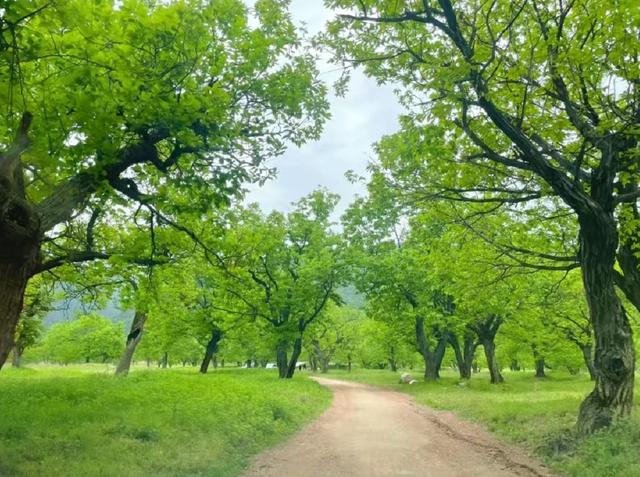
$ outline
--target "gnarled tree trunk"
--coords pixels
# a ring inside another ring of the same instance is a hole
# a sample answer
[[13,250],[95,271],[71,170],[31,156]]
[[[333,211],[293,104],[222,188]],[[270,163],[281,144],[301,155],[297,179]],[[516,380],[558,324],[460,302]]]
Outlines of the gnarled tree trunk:
[[217,351],[219,343],[223,337],[223,333],[221,329],[217,327],[213,327],[210,340],[209,340],[205,349],[205,354],[202,362],[200,368],[200,373],[206,374],[213,357]]
[[[6,237],[0,237],[0,368],[2,367],[14,346],[15,332],[23,306],[23,300],[26,287],[36,265],[39,252],[39,243],[22,244],[22,254],[19,248],[11,248],[6,242]],[[18,250],[17,255],[13,257],[7,256]],[[0,223],[0,234],[4,233],[2,223]]]
[[3,366],[14,345],[14,335],[23,305],[24,292],[28,281],[34,272],[39,260],[41,230],[39,217],[31,205],[26,199],[22,166],[20,159],[21,154],[27,149],[29,142],[27,134],[33,117],[30,113],[24,113],[15,140],[9,148],[0,155],[0,368]]
[[136,309],[134,316],[127,338],[125,349],[117,366],[115,373],[116,376],[127,375],[130,369],[131,363],[137,346],[141,339],[147,317],[147,313],[137,310]]
[[629,415],[633,406],[635,355],[631,329],[627,316],[617,295],[614,284],[614,265],[618,242],[618,237],[613,215],[603,213],[595,217],[579,216],[580,228],[580,255],[583,279],[586,295],[589,305],[591,323],[594,331],[595,345],[595,388],[581,404],[577,424],[578,430],[584,433],[590,433],[609,425],[617,418]]

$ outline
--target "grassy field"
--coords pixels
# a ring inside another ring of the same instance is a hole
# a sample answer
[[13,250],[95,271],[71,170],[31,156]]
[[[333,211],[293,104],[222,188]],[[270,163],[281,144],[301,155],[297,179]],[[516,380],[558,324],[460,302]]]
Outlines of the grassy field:
[[243,370],[219,370],[203,376],[191,369],[136,371],[126,378],[116,379],[101,366],[63,368],[3,369],[0,375],[0,476],[76,477],[109,476],[233,476],[241,470],[250,456],[278,442],[315,417],[330,404],[330,393],[312,381],[298,377],[288,381],[278,380],[275,371]]
[[[333,370],[327,377],[346,379],[385,387],[412,394],[418,402],[435,408],[453,410],[463,417],[482,424],[501,438],[517,444],[546,461],[558,474],[579,477],[640,477],[640,405],[636,405],[635,415],[630,423],[618,426],[608,431],[598,433],[587,439],[577,439],[571,431],[580,402],[593,386],[587,377],[556,373],[544,379],[534,379],[531,372],[505,373],[506,384],[500,385],[489,385],[488,376],[483,373],[476,375],[465,385],[460,385],[456,374],[447,371],[438,383],[420,383],[409,386],[398,384],[399,375],[388,371],[355,370],[351,373]],[[640,386],[636,386],[636,395],[640,397]],[[419,373],[412,374],[421,381]]]

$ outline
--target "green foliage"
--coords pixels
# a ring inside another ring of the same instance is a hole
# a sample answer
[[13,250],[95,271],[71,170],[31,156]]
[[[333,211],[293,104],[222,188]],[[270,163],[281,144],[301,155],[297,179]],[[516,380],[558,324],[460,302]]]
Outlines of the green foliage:
[[122,351],[124,342],[124,331],[121,325],[113,322],[96,314],[81,315],[70,321],[56,324],[48,331],[38,349],[34,350],[34,354],[42,356],[45,360],[66,364],[74,362],[106,362],[118,358]]
[[0,426],[0,475],[62,477],[112,475],[141,476],[211,475],[223,477],[236,475],[246,464],[249,456],[280,441],[321,412],[330,402],[329,392],[309,380],[277,381],[271,372],[246,370],[219,372],[201,376],[192,371],[134,372],[125,380],[79,368],[28,368],[19,372],[5,371],[0,375],[0,405],[4,411]]

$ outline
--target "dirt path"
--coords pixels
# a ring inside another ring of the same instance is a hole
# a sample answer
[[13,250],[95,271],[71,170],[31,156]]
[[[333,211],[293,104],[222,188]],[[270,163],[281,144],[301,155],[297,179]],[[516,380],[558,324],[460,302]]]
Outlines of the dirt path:
[[318,378],[317,381],[331,389],[334,395],[332,406],[318,419],[287,442],[256,457],[242,477],[399,477],[403,476],[438,477],[547,477],[552,475],[543,466],[527,458],[522,452],[498,443],[487,433],[475,425],[462,421],[451,413],[436,411],[417,405],[408,395],[348,382]]

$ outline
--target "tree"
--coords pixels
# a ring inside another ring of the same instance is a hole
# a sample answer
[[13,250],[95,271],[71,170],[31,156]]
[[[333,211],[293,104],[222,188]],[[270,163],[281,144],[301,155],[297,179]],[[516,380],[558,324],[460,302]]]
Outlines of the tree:
[[302,351],[304,333],[309,326],[320,318],[329,301],[342,302],[336,290],[345,282],[346,269],[342,253],[342,243],[339,235],[331,231],[330,217],[339,199],[336,195],[323,190],[316,190],[296,203],[293,211],[286,215],[275,212],[265,216],[254,206],[241,211],[235,219],[234,225],[226,235],[219,257],[225,281],[218,285],[235,305],[230,310],[223,306],[218,308],[237,314],[258,318],[269,324],[276,339],[276,359],[280,378],[291,378],[295,371],[297,361]]
[[[160,1],[90,2],[75,0],[63,2],[12,2],[3,10],[0,89],[8,98],[8,120],[0,126],[0,142],[5,148],[0,157],[0,366],[10,350],[28,279],[44,269],[39,258],[45,236],[45,251],[61,230],[77,221],[90,221],[89,206],[94,199],[106,200],[103,215],[137,204],[152,212],[156,218],[187,232],[174,215],[184,209],[201,211],[226,201],[248,181],[263,181],[271,172],[265,161],[282,153],[287,143],[299,144],[318,135],[328,113],[324,86],[318,80],[313,56],[303,47],[286,10],[286,1],[258,0],[251,15],[242,0],[164,2]],[[47,265],[104,258],[103,252],[76,249]]]
[[577,262],[581,268],[595,340],[596,387],[579,408],[578,429],[588,434],[632,412],[635,353],[629,321],[614,288],[618,285],[636,308],[639,304],[638,255],[633,251],[640,231],[637,225],[638,174],[636,165],[640,100],[637,77],[639,50],[637,21],[640,11],[636,4],[621,2],[492,2],[410,1],[326,0],[328,6],[350,11],[329,27],[328,39],[339,60],[365,64],[366,71],[380,81],[401,83],[405,104],[419,105],[405,126],[406,135],[441,145],[419,149],[422,159],[444,174],[429,186],[434,194],[448,200],[491,201],[495,203],[511,203],[557,197],[561,208],[571,209],[579,226],[579,254],[563,263]]
[[319,364],[322,373],[328,372],[330,362],[337,359],[347,363],[347,367],[350,372],[357,338],[356,331],[360,323],[364,318],[364,312],[345,305],[339,306],[330,303],[325,310],[322,317],[311,325],[308,333],[309,338],[307,347],[312,360]]
[[398,201],[396,191],[388,187],[383,176],[374,169],[372,177],[368,185],[368,197],[355,200],[342,219],[350,245],[350,252],[356,285],[367,298],[371,307],[380,310],[374,315],[388,322],[391,327],[404,326],[413,329],[415,348],[423,358],[425,370],[424,376],[426,380],[434,380],[438,378],[446,347],[449,342],[459,351],[458,340],[452,334],[457,327],[456,308],[453,296],[446,291],[448,278],[437,277],[429,258],[435,241],[442,240],[443,225],[434,220],[417,234],[414,225],[417,212],[414,208]]
[[96,314],[79,315],[73,320],[53,325],[45,336],[42,344],[43,352],[48,359],[66,364],[73,362],[108,362],[120,356],[122,346],[121,339],[123,331],[120,325],[113,323],[107,319]]

